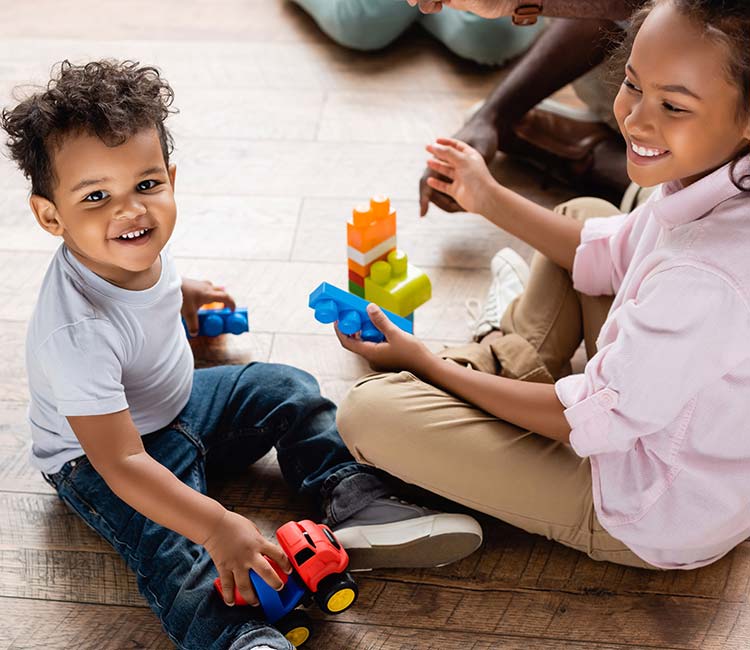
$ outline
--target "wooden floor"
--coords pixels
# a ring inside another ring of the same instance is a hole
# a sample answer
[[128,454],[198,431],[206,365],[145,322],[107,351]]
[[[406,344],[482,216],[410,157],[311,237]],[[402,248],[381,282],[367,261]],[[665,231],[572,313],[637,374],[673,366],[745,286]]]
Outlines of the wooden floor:
[[[179,220],[172,246],[184,274],[223,283],[250,312],[253,333],[195,349],[200,364],[268,360],[297,364],[319,376],[325,394],[338,400],[365,367],[340,349],[330,330],[316,323],[306,306],[306,295],[322,280],[345,284],[345,221],[352,206],[376,192],[389,193],[399,212],[399,243],[432,277],[435,297],[417,313],[417,332],[434,347],[467,339],[464,299],[485,295],[490,257],[508,243],[528,257],[529,249],[471,215],[449,215],[434,209],[426,220],[418,219],[417,184],[425,158],[423,147],[433,136],[449,134],[461,123],[465,111],[494,85],[499,73],[461,63],[415,29],[384,53],[361,56],[336,47],[319,34],[312,21],[284,0],[130,0],[36,0],[32,2],[3,2],[0,14],[0,104],[7,104],[17,83],[45,81],[52,62],[106,57],[133,58],[158,65],[174,86],[180,114],[171,120],[177,145]],[[475,649],[548,650],[649,648],[745,650],[750,647],[750,544],[745,543],[724,560],[700,571],[651,573],[590,561],[581,554],[482,517],[487,540],[481,551],[457,564],[437,570],[377,572],[358,576],[362,596],[354,609],[333,620],[320,621],[311,650]],[[119,557],[64,507],[43,480],[27,466],[26,386],[23,359],[25,325],[56,241],[41,232],[26,207],[25,181],[7,160],[0,160],[0,337],[3,353],[0,369],[0,650],[27,648],[114,650],[171,647]],[[308,514],[303,504],[290,496],[270,456],[251,470],[247,481],[213,486],[214,495],[251,518],[269,535],[281,522]],[[502,181],[549,206],[569,195],[563,187],[541,188],[530,171],[501,160],[496,169]]]

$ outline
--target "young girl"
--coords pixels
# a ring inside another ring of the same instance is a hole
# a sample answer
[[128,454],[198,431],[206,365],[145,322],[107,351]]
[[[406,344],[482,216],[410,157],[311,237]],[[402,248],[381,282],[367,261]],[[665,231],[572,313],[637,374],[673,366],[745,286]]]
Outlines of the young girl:
[[[588,219],[542,208],[494,182],[478,153],[459,141],[441,139],[427,149],[436,157],[428,164],[444,178],[430,180],[433,187],[538,249],[527,286],[482,341],[435,356],[419,341],[395,328],[373,304],[369,312],[388,340],[378,345],[339,335],[342,345],[366,358],[374,369],[402,372],[374,374],[359,380],[339,411],[339,429],[357,459],[518,526],[586,552],[591,558],[650,568],[696,568],[717,560],[750,535],[750,264],[750,5],[744,0],[654,0],[633,19],[630,52],[614,110],[627,147],[629,176],[640,186],[660,185],[648,201],[630,214]],[[584,337],[590,357],[582,374],[570,374],[569,360]]]

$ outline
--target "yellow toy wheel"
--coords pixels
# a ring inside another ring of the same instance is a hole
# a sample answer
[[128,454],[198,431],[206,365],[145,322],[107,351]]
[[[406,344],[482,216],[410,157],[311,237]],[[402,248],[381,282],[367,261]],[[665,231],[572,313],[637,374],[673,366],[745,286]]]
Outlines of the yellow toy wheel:
[[354,590],[349,587],[341,589],[330,596],[327,602],[327,609],[333,613],[338,613],[344,611],[352,605],[356,597]]
[[285,635],[285,637],[295,648],[300,646],[306,642],[310,636],[310,632],[309,628],[303,626],[299,626],[288,631]]
[[358,595],[358,589],[356,584],[349,573],[329,575],[319,582],[314,597],[318,605],[325,613],[332,614],[337,614],[346,610],[355,602]]
[[277,628],[295,648],[304,644],[310,637],[312,633],[311,621],[307,614],[303,611],[298,609],[292,611],[275,624]]

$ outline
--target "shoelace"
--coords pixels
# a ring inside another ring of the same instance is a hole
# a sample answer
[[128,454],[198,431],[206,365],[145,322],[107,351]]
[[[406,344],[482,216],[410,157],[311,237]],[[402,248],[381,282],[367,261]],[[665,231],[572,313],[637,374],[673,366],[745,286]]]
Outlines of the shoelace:
[[466,322],[467,326],[472,329],[475,327],[481,315],[482,309],[482,303],[476,298],[469,298],[465,300],[465,307],[467,315]]

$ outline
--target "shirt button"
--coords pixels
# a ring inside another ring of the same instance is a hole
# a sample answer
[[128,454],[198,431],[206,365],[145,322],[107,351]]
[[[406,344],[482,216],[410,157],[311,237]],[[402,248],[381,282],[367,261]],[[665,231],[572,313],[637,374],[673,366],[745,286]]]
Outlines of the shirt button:
[[598,396],[598,401],[601,406],[605,408],[611,408],[614,404],[614,400],[612,396],[607,393],[603,393]]

